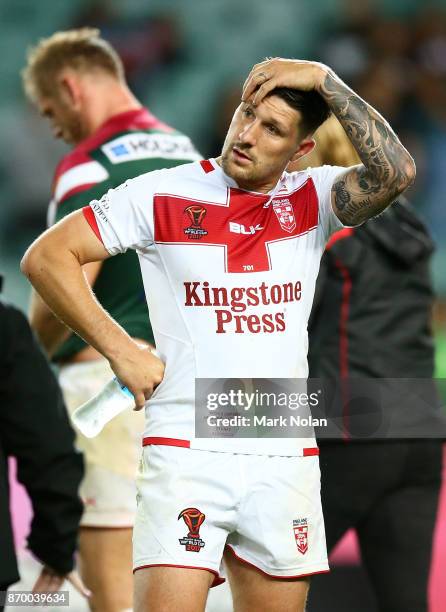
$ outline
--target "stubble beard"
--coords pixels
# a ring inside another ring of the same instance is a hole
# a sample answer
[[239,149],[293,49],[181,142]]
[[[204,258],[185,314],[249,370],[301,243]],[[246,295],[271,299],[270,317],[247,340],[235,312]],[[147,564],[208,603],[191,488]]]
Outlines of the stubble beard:
[[85,130],[81,120],[78,116],[73,114],[67,119],[63,128],[64,139],[68,144],[75,145],[79,144],[83,140],[88,136]]
[[231,158],[232,154],[232,146],[237,143],[232,143],[227,147],[224,146],[221,156],[221,164],[225,174],[234,179],[238,184],[255,182],[256,178],[256,174],[255,161],[250,166],[246,168],[238,166],[235,161]]

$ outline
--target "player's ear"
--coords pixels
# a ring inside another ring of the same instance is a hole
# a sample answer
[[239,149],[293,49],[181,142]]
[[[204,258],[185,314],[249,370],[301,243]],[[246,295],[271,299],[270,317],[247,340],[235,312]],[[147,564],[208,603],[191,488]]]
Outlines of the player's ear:
[[81,102],[81,92],[78,80],[75,75],[75,74],[67,70],[63,70],[59,76],[59,83],[62,100],[74,110],[78,110]]
[[289,162],[286,169],[289,173],[295,171],[298,167],[295,163],[304,156],[310,153],[314,148],[316,144],[312,136],[307,136],[305,139],[301,141],[293,156]]
[[296,161],[313,150],[316,144],[312,136],[309,136],[300,142],[298,147],[295,153],[291,159],[290,162]]

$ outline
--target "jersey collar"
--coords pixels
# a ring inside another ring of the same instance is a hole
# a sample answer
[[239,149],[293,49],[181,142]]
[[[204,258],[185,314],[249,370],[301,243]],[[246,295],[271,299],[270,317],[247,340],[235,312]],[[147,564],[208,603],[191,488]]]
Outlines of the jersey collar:
[[75,147],[74,151],[85,152],[94,149],[102,144],[114,135],[124,131],[137,130],[159,129],[163,131],[171,131],[173,130],[161,122],[155,117],[145,108],[140,108],[134,109],[117,114],[111,117],[98,128],[95,133],[85,139]]
[[287,174],[285,170],[277,183],[273,189],[266,194],[264,193],[252,191],[240,188],[234,179],[226,174],[221,166],[217,162],[214,158],[210,158],[209,161],[210,162],[220,178],[231,188],[235,188],[241,191],[244,191],[251,194],[266,197],[264,196],[269,196],[270,201],[286,184],[286,180]]

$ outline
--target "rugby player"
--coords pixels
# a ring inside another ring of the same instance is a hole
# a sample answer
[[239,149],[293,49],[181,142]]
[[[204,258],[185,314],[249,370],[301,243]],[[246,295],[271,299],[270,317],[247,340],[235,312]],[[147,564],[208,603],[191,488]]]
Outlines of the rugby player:
[[[25,90],[42,115],[49,119],[55,137],[63,139],[74,147],[57,166],[48,218],[51,225],[126,180],[148,171],[173,166],[200,158],[190,140],[158,120],[136,99],[126,84],[122,62],[112,47],[100,37],[98,30],[86,28],[52,34],[30,51],[24,74]],[[81,570],[84,579],[93,593],[92,608],[110,612],[132,608],[131,535],[136,509],[135,478],[141,445],[141,435],[144,425],[142,413],[119,415],[97,438],[88,439],[79,434],[77,442],[86,459],[86,474],[81,487],[84,509],[81,525],[80,544]],[[95,394],[113,375],[107,362],[99,352],[65,327],[39,297],[34,295],[30,315],[31,323],[46,351],[60,367],[60,382],[68,408],[71,412]],[[91,262],[82,268],[100,303],[122,326],[130,336],[145,344],[153,344],[153,334],[150,325],[141,276],[135,252],[130,252],[106,262]]]
[[[303,611],[311,574],[328,571],[320,492],[318,451],[314,438],[285,439],[201,438],[194,437],[194,377],[244,378],[307,377],[307,324],[321,255],[330,233],[347,225],[356,225],[381,211],[415,179],[414,161],[384,119],[323,64],[276,58],[256,65],[248,77],[219,158],[141,175],[61,221],[32,245],[22,260],[22,270],[54,312],[108,360],[114,372],[133,392],[137,409],[148,404],[143,458],[138,480],[139,501],[134,533],[135,611],[204,611],[209,587],[220,582],[220,564],[224,556],[236,611]],[[143,277],[157,290],[146,293],[160,360],[135,342],[97,303],[82,273],[82,265],[122,252],[129,248],[137,250]],[[327,166],[303,172],[286,173],[286,166],[314,148],[312,134],[331,112],[338,117],[363,163],[349,168]]]

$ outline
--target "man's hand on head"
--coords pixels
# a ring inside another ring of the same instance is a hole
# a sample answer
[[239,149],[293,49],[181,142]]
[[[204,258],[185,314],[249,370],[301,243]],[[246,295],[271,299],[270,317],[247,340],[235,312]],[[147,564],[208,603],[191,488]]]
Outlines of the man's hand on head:
[[244,84],[242,96],[243,101],[251,101],[253,105],[259,104],[273,89],[281,87],[306,91],[315,90],[319,92],[327,73],[331,70],[328,67],[321,63],[302,60],[295,60],[279,58],[268,59],[254,66]]

